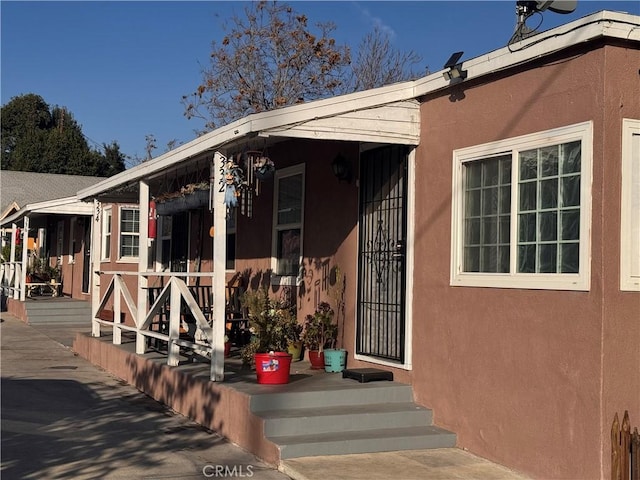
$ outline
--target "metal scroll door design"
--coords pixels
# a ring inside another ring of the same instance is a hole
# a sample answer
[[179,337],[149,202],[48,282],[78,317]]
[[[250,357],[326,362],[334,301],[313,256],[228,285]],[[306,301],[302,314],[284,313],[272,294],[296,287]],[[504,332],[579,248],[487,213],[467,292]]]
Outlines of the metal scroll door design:
[[405,260],[407,184],[406,162],[407,156],[406,148],[399,146],[390,146],[369,151],[361,154],[360,187],[359,251],[358,313],[356,352],[360,354],[403,363],[405,354]]

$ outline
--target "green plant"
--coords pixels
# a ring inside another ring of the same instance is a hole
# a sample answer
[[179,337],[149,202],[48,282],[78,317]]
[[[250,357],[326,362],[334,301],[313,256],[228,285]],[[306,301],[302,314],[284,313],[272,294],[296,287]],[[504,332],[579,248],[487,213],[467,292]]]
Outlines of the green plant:
[[333,321],[334,315],[334,311],[327,302],[321,302],[313,315],[310,314],[306,316],[301,339],[308,350],[315,350],[322,351],[326,348],[333,348],[336,342],[338,330],[338,326]]
[[301,326],[297,322],[294,310],[281,302],[271,298],[265,289],[246,291],[241,300],[242,306],[247,309],[252,336],[250,342],[242,348],[241,355],[244,363],[252,363],[254,353],[266,353],[272,351],[286,351],[290,342],[294,342],[300,339]]
[[[1,262],[10,262],[11,246],[12,245],[8,244],[3,246],[1,252]],[[15,248],[15,261],[20,262],[22,258],[22,246],[18,244]]]
[[54,280],[58,281],[60,278],[60,270],[59,265],[51,266],[46,259],[35,258],[32,266],[28,266],[27,273],[43,281]]

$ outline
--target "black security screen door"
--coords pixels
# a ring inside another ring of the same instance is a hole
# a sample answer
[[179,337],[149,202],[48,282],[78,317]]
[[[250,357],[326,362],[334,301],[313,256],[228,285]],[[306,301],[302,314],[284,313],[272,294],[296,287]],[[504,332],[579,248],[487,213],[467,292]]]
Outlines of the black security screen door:
[[407,148],[400,146],[389,146],[365,152],[361,156],[360,179],[358,315],[356,351],[360,354],[403,363],[405,354],[405,274],[407,179]]

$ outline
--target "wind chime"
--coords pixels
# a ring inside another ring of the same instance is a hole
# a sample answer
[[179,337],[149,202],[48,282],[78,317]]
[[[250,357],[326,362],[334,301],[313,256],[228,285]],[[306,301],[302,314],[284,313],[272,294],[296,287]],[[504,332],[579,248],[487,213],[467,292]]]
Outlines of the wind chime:
[[232,155],[229,158],[222,156],[220,169],[221,177],[220,181],[221,187],[220,191],[225,193],[224,202],[227,208],[227,217],[231,208],[240,206],[240,213],[250,218],[252,214],[253,195],[258,196],[260,192],[260,183],[273,177],[275,169],[274,162],[264,153],[260,151],[245,151],[245,152]]

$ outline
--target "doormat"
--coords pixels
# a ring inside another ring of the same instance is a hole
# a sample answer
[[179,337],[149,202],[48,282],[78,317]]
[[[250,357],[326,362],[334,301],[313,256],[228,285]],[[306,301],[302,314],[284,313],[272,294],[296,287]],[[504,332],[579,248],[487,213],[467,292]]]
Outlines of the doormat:
[[356,380],[361,383],[367,383],[365,382],[384,380],[389,381],[393,381],[393,372],[372,368],[361,368],[359,369],[347,369],[343,370],[342,377]]

